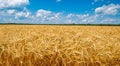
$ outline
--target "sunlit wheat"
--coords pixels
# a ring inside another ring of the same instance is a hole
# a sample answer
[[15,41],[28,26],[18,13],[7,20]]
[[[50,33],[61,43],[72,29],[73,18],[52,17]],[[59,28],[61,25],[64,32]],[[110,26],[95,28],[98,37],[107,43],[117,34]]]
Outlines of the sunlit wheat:
[[0,66],[120,66],[120,27],[118,26],[55,26],[37,25],[0,25]]

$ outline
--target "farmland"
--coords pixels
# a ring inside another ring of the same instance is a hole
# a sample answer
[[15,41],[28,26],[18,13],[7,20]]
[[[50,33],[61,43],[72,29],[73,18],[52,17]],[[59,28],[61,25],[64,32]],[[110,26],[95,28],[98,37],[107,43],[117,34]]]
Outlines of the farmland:
[[0,25],[0,66],[120,66],[120,27],[118,26],[62,26],[56,25],[58,26],[42,25]]

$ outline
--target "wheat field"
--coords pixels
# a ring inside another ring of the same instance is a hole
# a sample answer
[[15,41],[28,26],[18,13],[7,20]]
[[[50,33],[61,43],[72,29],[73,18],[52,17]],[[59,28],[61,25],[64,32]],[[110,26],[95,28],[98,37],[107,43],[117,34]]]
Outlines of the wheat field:
[[118,26],[62,26],[34,25],[0,25],[0,66],[120,66],[120,27]]

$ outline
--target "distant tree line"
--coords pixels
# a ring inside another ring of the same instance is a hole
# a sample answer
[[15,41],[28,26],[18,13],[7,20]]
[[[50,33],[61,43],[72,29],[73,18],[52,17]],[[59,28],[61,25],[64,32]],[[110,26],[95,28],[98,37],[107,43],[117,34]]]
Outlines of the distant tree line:
[[72,26],[70,25],[77,26],[120,26],[120,24],[74,24],[76,23],[68,24],[37,24],[25,23],[0,23],[0,25],[65,25],[70,26],[68,25]]

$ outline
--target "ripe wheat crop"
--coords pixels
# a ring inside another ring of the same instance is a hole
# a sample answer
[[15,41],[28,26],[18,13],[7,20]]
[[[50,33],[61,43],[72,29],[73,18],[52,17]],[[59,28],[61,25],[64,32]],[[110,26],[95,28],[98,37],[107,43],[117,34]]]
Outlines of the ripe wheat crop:
[[118,26],[55,26],[37,25],[0,25],[0,66],[120,66],[120,27]]

